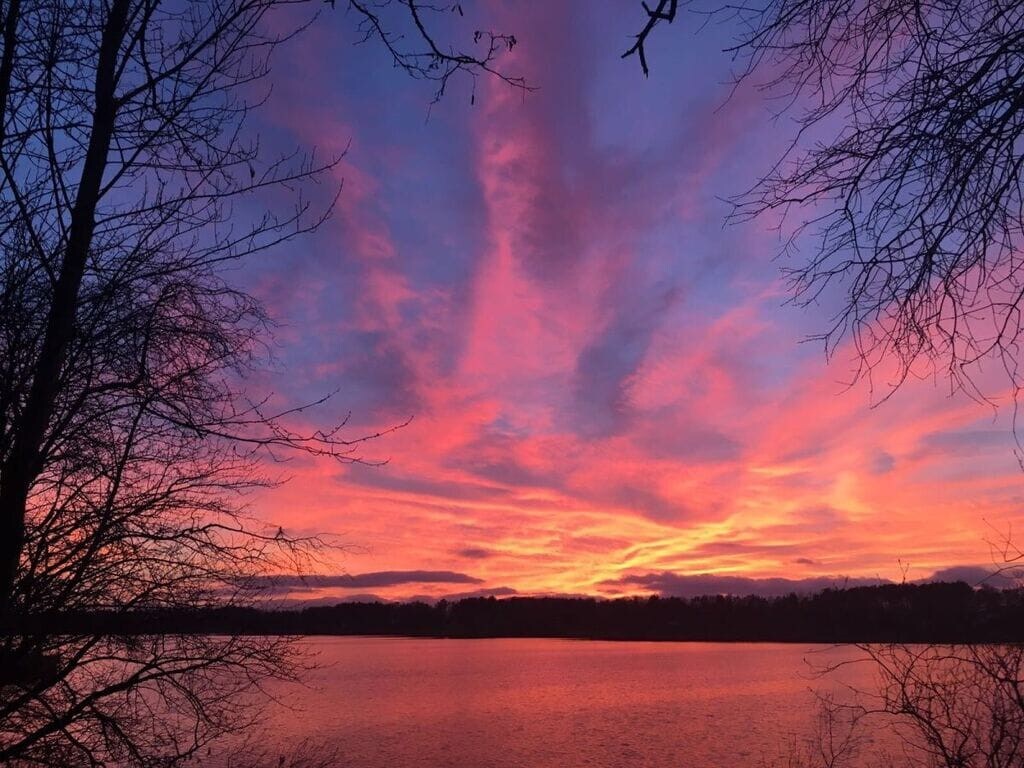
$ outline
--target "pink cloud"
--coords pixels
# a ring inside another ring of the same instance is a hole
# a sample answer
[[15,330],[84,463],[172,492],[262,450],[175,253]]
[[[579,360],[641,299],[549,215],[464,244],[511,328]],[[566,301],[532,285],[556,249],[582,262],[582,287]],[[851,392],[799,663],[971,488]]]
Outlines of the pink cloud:
[[[536,8],[514,18],[526,43],[510,62],[545,88],[527,97],[495,82],[482,83],[475,108],[443,107],[461,137],[456,166],[429,188],[394,187],[377,175],[382,167],[401,178],[439,140],[434,128],[409,127],[408,142],[398,148],[374,133],[377,118],[333,93],[330,104],[297,99],[278,115],[279,123],[305,143],[353,150],[336,173],[346,181],[337,214],[311,247],[314,275],[268,273],[259,292],[291,291],[290,307],[309,323],[289,326],[285,336],[301,387],[338,382],[341,400],[361,394],[358,429],[415,417],[408,426],[367,447],[366,456],[391,459],[385,467],[339,466],[328,461],[294,462],[291,482],[252,500],[255,512],[293,528],[330,530],[360,549],[323,563],[324,572],[456,571],[480,580],[484,589],[595,594],[627,574],[663,571],[746,576],[899,576],[897,557],[926,572],[953,564],[985,561],[987,525],[1021,521],[1019,481],[1004,410],[994,423],[976,403],[916,379],[877,408],[863,387],[844,392],[852,350],[840,348],[832,365],[798,347],[801,319],[781,307],[779,280],[764,263],[773,246],[759,229],[719,231],[707,199],[762,130],[748,119],[754,103],[747,93],[717,116],[672,116],[680,135],[636,156],[599,145],[596,129],[621,116],[596,114],[588,103],[587,47],[574,32],[572,10],[559,8],[538,19]],[[466,228],[422,239],[447,223],[460,193],[478,204]],[[401,598],[405,584],[382,585],[380,595]],[[443,595],[444,584],[423,584],[423,594]]]

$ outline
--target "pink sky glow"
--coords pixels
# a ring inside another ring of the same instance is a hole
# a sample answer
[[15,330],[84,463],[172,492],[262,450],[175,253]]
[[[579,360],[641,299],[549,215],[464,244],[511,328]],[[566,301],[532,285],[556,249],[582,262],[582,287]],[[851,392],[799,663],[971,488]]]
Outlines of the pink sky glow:
[[357,466],[297,457],[283,468],[290,482],[251,498],[254,512],[292,532],[330,531],[353,548],[321,565],[323,574],[342,575],[293,596],[341,598],[371,594],[390,599],[480,593],[634,594],[652,591],[635,577],[657,574],[803,579],[881,578],[923,578],[945,567],[992,563],[989,541],[1021,521],[1022,475],[1011,430],[1012,404],[998,375],[982,376],[996,410],[951,392],[942,375],[911,380],[887,400],[887,371],[879,369],[873,393],[866,382],[848,389],[855,359],[847,342],[827,362],[821,345],[800,341],[827,326],[830,302],[804,310],[786,304],[773,221],[726,225],[724,197],[747,189],[778,155],[791,127],[751,85],[729,94],[728,29],[666,28],[651,51],[653,74],[645,81],[636,62],[618,59],[638,21],[633,3],[590,2],[474,5],[472,23],[514,32],[521,43],[502,64],[539,88],[527,95],[481,79],[471,106],[467,80],[429,110],[430,87],[405,78],[372,46],[351,46],[351,18],[329,13],[275,62],[275,88],[260,126],[268,146],[314,146],[324,154],[350,147],[335,177],[345,183],[336,214],[318,233],[256,261],[252,286],[279,322],[279,368],[265,382],[281,399],[296,403],[338,389],[330,403],[309,416],[312,424],[352,411],[351,435],[413,421],[361,450],[366,459],[388,459],[385,466]]

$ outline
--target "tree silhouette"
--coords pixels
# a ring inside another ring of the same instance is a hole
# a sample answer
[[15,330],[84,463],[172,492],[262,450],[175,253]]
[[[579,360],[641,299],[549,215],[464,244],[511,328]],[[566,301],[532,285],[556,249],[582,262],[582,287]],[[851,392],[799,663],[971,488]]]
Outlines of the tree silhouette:
[[[910,768],[1008,768],[1019,765],[1024,757],[1024,648],[1019,645],[989,645],[985,644],[933,645],[884,644],[855,646],[856,657],[815,669],[824,678],[852,665],[870,664],[876,683],[869,688],[851,688],[843,696],[825,695],[819,699],[819,726],[802,749],[794,752],[787,763],[791,768],[837,768],[867,764],[901,765]],[[891,743],[879,745],[875,735],[882,731],[893,737]]]
[[800,242],[813,242],[812,250],[787,269],[797,303],[839,300],[833,322],[821,335],[829,351],[842,339],[852,339],[861,360],[860,376],[868,376],[883,360],[897,365],[896,386],[914,372],[937,367],[947,372],[953,385],[981,395],[972,378],[983,360],[997,359],[1018,386],[1019,339],[1022,331],[1024,211],[1024,5],[1006,0],[944,0],[923,4],[914,0],[769,0],[761,5],[659,1],[654,8],[644,5],[647,21],[626,55],[638,55],[645,74],[649,70],[645,46],[658,27],[681,18],[731,22],[740,31],[730,51],[740,63],[738,79],[758,78],[758,84],[780,100],[798,126],[791,148],[751,190],[735,199],[734,217],[742,220],[772,211],[783,217],[788,253]]
[[[298,538],[245,517],[244,492],[274,482],[264,467],[285,452],[294,450],[343,462],[363,461],[357,449],[374,435],[349,435],[344,419],[330,428],[302,429],[299,412],[322,402],[293,406],[248,394],[245,377],[266,362],[269,321],[258,301],[227,281],[225,266],[309,232],[330,215],[331,203],[316,209],[305,192],[340,160],[300,152],[271,158],[245,124],[257,103],[244,98],[269,74],[269,55],[312,22],[320,3],[303,10],[287,0],[6,0],[0,7],[0,415],[0,762],[54,765],[169,765],[194,753],[210,739],[250,721],[256,711],[248,698],[267,676],[290,677],[296,661],[283,638],[166,634],[115,636],[85,626],[72,636],[32,631],[30,618],[56,611],[131,612],[249,604],[266,574],[307,567],[326,543],[317,537]],[[496,73],[494,57],[514,40],[493,34],[481,57],[442,52],[428,32],[419,4],[404,3],[430,52],[398,61],[409,73],[445,84],[456,73]],[[248,216],[269,194],[290,196],[291,207]],[[369,24],[383,6],[351,4]],[[398,41],[379,33],[396,58]]]
[[[675,22],[683,8],[737,23],[741,31],[731,51],[741,60],[740,81],[763,74],[762,86],[779,96],[797,122],[797,135],[782,159],[748,192],[734,199],[734,218],[744,220],[774,211],[789,223],[786,252],[806,238],[814,243],[810,256],[787,270],[797,303],[840,297],[834,322],[821,336],[830,351],[842,339],[851,338],[861,363],[857,376],[870,378],[878,366],[897,369],[889,393],[918,370],[944,369],[953,387],[984,398],[973,377],[983,361],[997,360],[1019,392],[1024,272],[1024,4],[999,0],[770,0],[760,5],[731,6],[660,0],[655,8],[643,5],[648,19],[625,56],[637,55],[645,75],[649,70],[645,46],[659,24]],[[809,753],[790,762],[800,766],[856,765],[864,727],[895,726],[909,750],[902,764],[951,768],[1000,768],[1024,761],[1024,652],[1018,643],[991,645],[859,645],[860,660],[871,665],[880,684],[853,704],[824,700],[819,736]],[[1021,551],[1006,534],[992,546],[1001,572],[1019,574]]]

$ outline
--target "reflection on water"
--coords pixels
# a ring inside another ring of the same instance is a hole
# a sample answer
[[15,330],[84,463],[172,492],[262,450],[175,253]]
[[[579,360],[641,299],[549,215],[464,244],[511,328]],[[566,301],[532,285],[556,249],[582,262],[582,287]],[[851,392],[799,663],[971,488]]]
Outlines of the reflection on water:
[[[551,639],[448,640],[393,638],[312,638],[301,642],[321,665],[304,680],[309,687],[278,690],[286,705],[270,709],[258,739],[270,754],[287,754],[305,741],[335,750],[336,764],[356,768],[401,768],[408,766],[494,767],[644,766],[661,767],[756,768],[783,756],[812,731],[816,708],[812,689],[828,688],[811,674],[811,665],[821,666],[851,653],[843,649],[789,645],[690,643],[595,642]],[[855,667],[845,673],[847,682],[870,686],[870,669]]]

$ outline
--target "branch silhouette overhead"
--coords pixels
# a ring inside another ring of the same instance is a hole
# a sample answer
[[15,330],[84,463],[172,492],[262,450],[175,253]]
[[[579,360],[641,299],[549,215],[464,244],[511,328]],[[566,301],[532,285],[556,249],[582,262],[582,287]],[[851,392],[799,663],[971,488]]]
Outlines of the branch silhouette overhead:
[[[345,463],[367,461],[360,448],[389,430],[355,433],[344,416],[309,428],[307,418],[332,406],[331,397],[295,406],[246,385],[268,362],[273,322],[259,302],[232,282],[229,268],[317,229],[330,214],[340,189],[327,183],[341,156],[321,157],[309,150],[270,154],[248,124],[269,84],[271,54],[313,24],[323,5],[271,0],[110,0],[5,0],[0,9],[0,502],[0,763],[57,765],[166,765],[193,755],[214,737],[243,727],[259,714],[250,701],[268,677],[291,678],[301,666],[285,639],[162,633],[126,639],[84,626],[72,636],[30,632],[32,618],[59,612],[179,610],[248,605],[259,593],[265,574],[307,570],[332,542],[252,519],[245,512],[245,493],[275,483],[273,463],[293,452]],[[439,94],[454,75],[498,76],[494,58],[513,43],[495,35],[479,56],[443,51],[428,31],[432,8],[408,1],[395,7],[418,25],[427,54],[407,58],[406,72],[430,76],[442,66]]]

